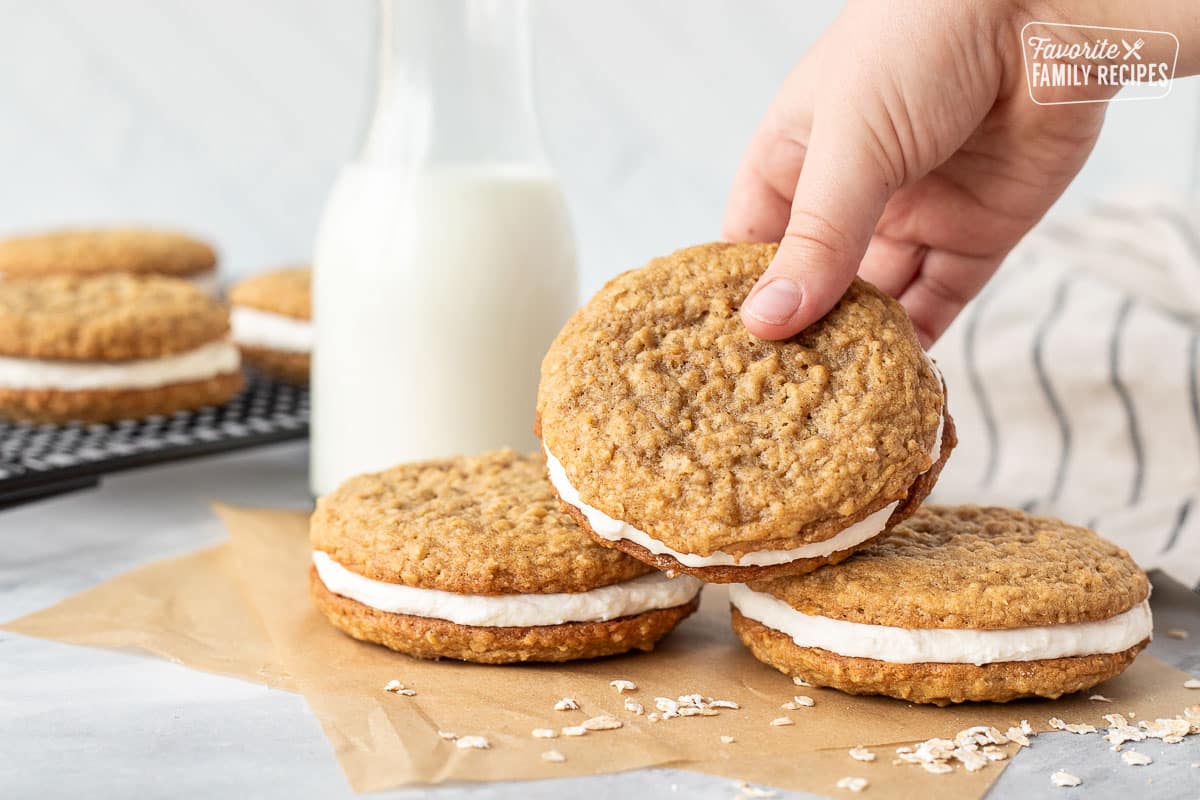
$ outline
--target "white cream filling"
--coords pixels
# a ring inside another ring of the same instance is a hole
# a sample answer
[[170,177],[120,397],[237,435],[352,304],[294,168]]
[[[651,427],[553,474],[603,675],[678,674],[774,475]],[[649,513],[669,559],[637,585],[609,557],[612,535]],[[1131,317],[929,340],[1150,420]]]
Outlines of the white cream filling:
[[313,561],[320,579],[330,591],[381,611],[445,620],[463,625],[493,627],[525,627],[587,621],[603,621],[686,604],[699,593],[703,583],[689,576],[668,577],[665,573],[653,572],[631,580],[578,593],[516,594],[510,595],[470,595],[377,581],[350,571],[322,551],[313,551]]
[[229,340],[219,340],[186,352],[150,359],[106,362],[49,360],[0,356],[0,388],[29,390],[50,389],[75,391],[88,390],[143,389],[210,378],[239,370],[241,354]]
[[[575,507],[585,516],[591,529],[597,536],[610,541],[629,540],[656,555],[668,555],[683,565],[695,568],[715,566],[767,566],[790,562],[800,559],[824,557],[855,546],[876,536],[885,528],[888,520],[900,501],[893,502],[848,527],[829,539],[784,550],[765,550],[748,553],[740,557],[719,550],[707,556],[677,551],[639,529],[613,518],[582,501],[578,491],[570,482],[561,463],[546,449],[549,478],[563,501]],[[940,458],[944,420],[943,415],[939,421],[931,458],[935,463]]]
[[243,345],[296,353],[311,353],[314,335],[313,328],[310,320],[304,320],[243,306],[234,306],[231,311],[231,328],[234,341]]
[[1151,636],[1153,626],[1149,600],[1111,618],[1093,622],[988,630],[954,629],[913,629],[860,623],[804,614],[771,595],[754,591],[744,584],[731,584],[730,602],[745,616],[789,636],[797,646],[821,648],[844,656],[866,658],[895,663],[962,663],[980,665],[999,662],[1026,661],[1118,652],[1126,650]]

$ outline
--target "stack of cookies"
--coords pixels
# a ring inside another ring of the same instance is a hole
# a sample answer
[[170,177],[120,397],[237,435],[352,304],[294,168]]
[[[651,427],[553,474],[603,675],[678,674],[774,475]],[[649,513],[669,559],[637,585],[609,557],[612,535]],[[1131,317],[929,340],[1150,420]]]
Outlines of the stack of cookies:
[[[1058,695],[1090,687],[1123,671],[1150,638],[1149,583],[1127,554],[1089,531],[1008,509],[922,507],[957,440],[941,376],[925,354],[901,305],[857,279],[827,317],[789,340],[771,343],[751,337],[740,322],[739,305],[775,255],[773,244],[711,244],[685,249],[615,278],[569,320],[544,358],[534,428],[543,441],[545,470],[511,454],[410,466],[353,480],[320,501],[313,523],[315,598],[332,622],[353,635],[416,655],[499,661],[572,658],[630,649],[600,644],[606,634],[594,627],[585,650],[552,636],[584,621],[566,613],[543,617],[549,596],[558,609],[601,608],[606,625],[654,614],[651,634],[622,634],[621,643],[645,649],[693,609],[701,581],[730,584],[734,629],[757,659],[813,684],[936,704]],[[648,605],[586,601],[601,585],[611,593],[644,592]],[[508,616],[500,602],[516,594],[532,617]],[[534,627],[496,632],[514,619]],[[556,496],[565,515],[548,505]]]

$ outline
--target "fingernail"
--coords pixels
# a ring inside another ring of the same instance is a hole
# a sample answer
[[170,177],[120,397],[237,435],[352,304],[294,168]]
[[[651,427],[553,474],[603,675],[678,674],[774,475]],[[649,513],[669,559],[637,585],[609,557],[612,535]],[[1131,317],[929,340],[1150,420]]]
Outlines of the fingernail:
[[774,278],[750,296],[745,304],[744,309],[754,319],[767,324],[776,325],[784,323],[796,313],[801,303],[801,293],[797,284],[789,278]]

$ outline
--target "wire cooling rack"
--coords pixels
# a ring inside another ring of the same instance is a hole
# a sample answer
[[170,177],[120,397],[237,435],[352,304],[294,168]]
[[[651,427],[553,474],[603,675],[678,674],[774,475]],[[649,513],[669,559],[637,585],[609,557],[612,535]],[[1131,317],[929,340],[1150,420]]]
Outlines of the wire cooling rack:
[[248,375],[246,388],[230,402],[218,407],[206,407],[195,411],[101,424],[41,425],[0,421],[0,508],[99,484],[102,475],[123,470],[307,437],[309,417],[309,390],[279,383],[257,375]]

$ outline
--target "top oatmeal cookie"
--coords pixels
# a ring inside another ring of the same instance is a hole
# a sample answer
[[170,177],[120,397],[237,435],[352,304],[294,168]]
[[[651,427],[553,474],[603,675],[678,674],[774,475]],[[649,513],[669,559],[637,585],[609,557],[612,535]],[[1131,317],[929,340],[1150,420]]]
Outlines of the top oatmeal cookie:
[[90,275],[117,272],[144,274],[160,274],[184,277],[206,272],[216,265],[216,253],[208,244],[181,233],[138,228],[84,228],[52,231],[0,240],[0,275],[8,277],[27,277],[57,274]]
[[231,304],[304,320],[311,319],[311,269],[306,266],[273,270],[256,275],[237,283],[228,293]]
[[921,347],[901,305],[859,279],[825,318],[789,340],[766,342],[747,333],[738,315],[739,306],[778,249],[774,244],[703,244],[681,250],[613,279],[568,321],[543,360],[538,399],[538,425],[546,450],[558,459],[584,502],[681,551],[707,556],[717,550],[737,555],[764,549],[788,549],[827,539],[892,502],[905,499],[917,478],[929,469],[945,403],[941,381]]
[[526,594],[586,591],[648,574],[651,569],[633,558],[595,543],[557,504],[540,454],[519,455],[506,448],[479,456],[403,464],[384,471],[353,477],[319,500],[310,524],[312,545],[352,572],[380,581],[466,594]]
[[1014,508],[930,505],[919,509],[914,515],[859,550],[839,566],[800,576],[750,582],[750,588],[776,597],[802,613],[861,623],[915,629],[997,629],[1091,622],[1111,618],[1140,604],[1149,594],[1149,579],[1126,552],[1089,530],[1052,518],[1030,515]]

